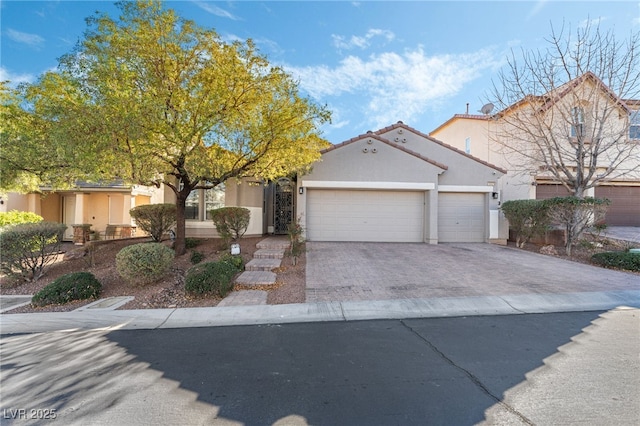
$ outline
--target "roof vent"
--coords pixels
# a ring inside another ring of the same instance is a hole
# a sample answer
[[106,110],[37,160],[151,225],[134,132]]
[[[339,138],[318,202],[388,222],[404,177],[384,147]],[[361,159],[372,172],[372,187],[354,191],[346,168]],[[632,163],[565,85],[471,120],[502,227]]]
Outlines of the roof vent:
[[367,153],[368,152],[368,148],[364,148],[362,151],[364,152],[362,153]]
[[403,129],[398,129],[398,133],[401,134],[403,133]]
[[375,148],[374,148],[370,151],[375,154],[376,152],[377,154],[377,149]]

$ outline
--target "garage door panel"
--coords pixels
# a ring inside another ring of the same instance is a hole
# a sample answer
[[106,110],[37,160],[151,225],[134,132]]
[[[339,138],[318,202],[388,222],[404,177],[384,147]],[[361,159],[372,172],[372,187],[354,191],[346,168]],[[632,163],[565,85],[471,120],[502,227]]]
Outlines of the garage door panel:
[[423,238],[424,192],[346,190],[332,190],[310,189],[307,194],[307,234],[310,241],[356,241],[421,242]]
[[487,233],[486,235],[485,201],[486,195],[482,193],[438,193],[438,240],[441,242],[485,242]]
[[608,198],[611,202],[607,212],[605,221],[608,225],[619,226],[640,226],[640,187],[623,187],[604,186],[595,188],[595,196],[598,198]]

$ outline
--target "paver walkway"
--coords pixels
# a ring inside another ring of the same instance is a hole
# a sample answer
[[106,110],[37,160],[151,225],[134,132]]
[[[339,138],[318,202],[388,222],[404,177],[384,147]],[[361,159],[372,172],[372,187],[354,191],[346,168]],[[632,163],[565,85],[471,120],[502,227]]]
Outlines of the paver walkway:
[[[276,273],[272,272],[273,269],[280,267],[285,251],[289,248],[289,241],[287,237],[280,237],[272,236],[260,241],[256,245],[257,249],[254,253],[253,259],[245,265],[245,271],[236,278],[236,283],[247,287],[256,286],[262,286],[260,287],[275,285],[276,281]],[[238,290],[232,292],[217,305],[220,306],[236,306],[261,305],[267,303],[267,291],[263,290]]]
[[401,243],[341,243],[307,242],[306,293],[306,303],[337,301],[359,301],[451,297],[584,292],[627,290],[640,290],[640,275],[636,274],[606,269],[502,246],[479,243],[442,244],[434,245]]

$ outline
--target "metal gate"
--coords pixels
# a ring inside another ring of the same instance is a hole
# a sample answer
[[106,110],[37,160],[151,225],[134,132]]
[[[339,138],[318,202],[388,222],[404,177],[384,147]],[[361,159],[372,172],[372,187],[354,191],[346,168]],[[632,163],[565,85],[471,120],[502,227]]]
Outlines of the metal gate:
[[286,178],[281,178],[276,181],[274,203],[274,234],[286,234],[288,230],[288,226],[293,222],[294,212],[294,196],[293,185],[290,179]]

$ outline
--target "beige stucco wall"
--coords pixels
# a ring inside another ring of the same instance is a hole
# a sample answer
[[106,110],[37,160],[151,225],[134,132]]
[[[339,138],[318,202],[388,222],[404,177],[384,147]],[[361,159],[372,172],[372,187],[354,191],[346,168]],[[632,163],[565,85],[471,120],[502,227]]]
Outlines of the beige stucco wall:
[[[303,176],[301,180],[328,181],[354,181],[377,182],[432,182],[437,184],[438,174],[443,173],[442,169],[421,159],[401,151],[378,140],[366,138],[324,153],[322,157],[322,161],[315,163],[310,174]],[[367,148],[367,153],[362,151]],[[367,142],[371,140],[371,145]],[[371,152],[375,149],[376,153]]]
[[29,211],[28,196],[27,194],[9,193],[3,196],[4,204],[0,205],[0,211],[6,212],[14,210],[21,211]]

